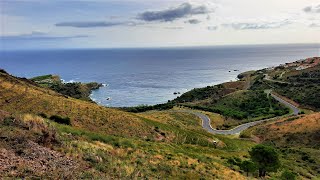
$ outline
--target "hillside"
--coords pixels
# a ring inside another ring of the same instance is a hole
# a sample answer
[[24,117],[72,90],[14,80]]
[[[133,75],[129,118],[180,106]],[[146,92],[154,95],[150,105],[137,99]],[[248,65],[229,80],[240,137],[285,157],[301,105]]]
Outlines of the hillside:
[[320,148],[320,142],[318,141],[320,136],[320,113],[315,113],[307,115],[295,117],[291,117],[279,120],[277,122],[268,124],[266,125],[257,127],[256,131],[256,135],[259,136],[262,141],[269,141],[276,142],[277,145],[282,146],[290,145],[294,146],[303,147]]
[[4,110],[11,113],[29,113],[41,115],[45,117],[50,117],[56,115],[65,118],[70,118],[72,126],[82,128],[89,130],[108,134],[119,135],[129,137],[144,137],[153,135],[152,130],[145,122],[134,115],[117,110],[103,107],[95,104],[67,97],[49,89],[43,88],[28,80],[14,77],[4,73],[0,73],[0,95],[1,99],[0,104],[0,109]]
[[[150,141],[146,141],[139,139],[130,139],[107,135],[103,135],[93,132],[82,130],[69,126],[58,124],[33,115],[23,115],[13,116],[6,112],[1,111],[0,126],[0,147],[1,167],[0,171],[2,177],[15,177],[52,178],[63,177],[68,179],[89,178],[142,178],[147,177],[151,178],[164,177],[198,178],[203,177],[209,179],[215,178],[224,179],[232,178],[241,179],[245,179],[240,173],[236,172],[224,165],[224,159],[231,156],[246,156],[246,150],[253,144],[248,142],[238,147],[234,146],[217,148],[218,149],[181,143],[170,143]],[[231,140],[227,145],[237,143],[241,143],[235,140]],[[73,170],[71,175],[70,170]]]
[[[320,85],[319,87],[320,79],[320,57],[314,57],[303,60],[278,66],[273,68],[260,70],[256,72],[257,77],[251,89],[260,89],[271,88],[275,90],[275,92],[292,100],[299,104],[300,104],[301,108],[310,109],[310,110],[319,111],[320,109],[319,96],[320,98]],[[268,79],[264,76],[267,75]]]
[[[107,108],[88,101],[74,98],[53,89],[48,86],[47,78],[60,81],[58,77],[50,76],[38,77],[32,80],[12,76],[0,69],[0,178],[61,179],[175,179],[255,179],[259,177],[256,169],[249,172],[245,165],[252,161],[251,150],[255,148],[257,144],[262,144],[275,149],[275,153],[279,155],[281,164],[275,172],[268,172],[266,178],[281,179],[282,175],[288,173],[300,179],[310,178],[319,178],[320,171],[319,166],[320,114],[303,108],[304,113],[297,115],[290,115],[288,109],[271,97],[270,92],[277,94],[287,101],[297,105],[317,111],[316,104],[320,101],[316,96],[309,100],[305,95],[312,92],[317,95],[314,91],[318,86],[317,75],[319,68],[318,64],[304,69],[298,69],[290,67],[267,69],[243,73],[238,76],[239,81],[225,83],[218,85],[195,89],[184,94],[169,103],[152,106],[129,107],[123,109]],[[264,123],[250,128],[240,134],[228,135],[212,134],[203,129],[201,119],[191,112],[197,112],[208,116],[211,120],[211,127],[218,129],[228,129],[238,125],[262,119],[268,119]],[[298,102],[290,92],[302,97]],[[305,80],[306,73],[312,76]],[[296,90],[297,86],[304,87]]]
[[274,122],[271,122],[254,127],[250,129],[243,133],[252,137],[257,141],[261,143],[268,144],[276,147],[281,153],[281,155],[284,167],[303,176],[305,178],[314,178],[319,177],[320,171],[320,166],[319,168],[320,160],[320,153],[319,149],[320,145],[320,113],[314,113],[312,114],[299,116],[297,117],[290,117],[281,119]]
[[[14,77],[2,71],[0,75],[0,93],[1,99],[0,130],[0,173],[2,177],[17,178],[56,178],[61,177],[69,179],[88,178],[140,178],[177,177],[186,178],[227,179],[231,178],[245,179],[241,173],[232,169],[226,165],[226,160],[231,156],[243,157],[248,155],[248,150],[255,144],[250,141],[241,141],[236,139],[223,137],[216,137],[206,132],[201,128],[199,119],[193,115],[161,112],[157,112],[149,114],[133,114],[109,108],[102,107],[92,103],[67,97],[49,89],[41,87],[33,82],[26,79]],[[62,119],[70,118],[70,125],[57,123],[66,122],[51,117],[56,115]],[[219,141],[219,146],[214,145],[212,141]]]
[[289,110],[283,105],[267,94],[270,90],[270,88],[251,89],[252,84],[254,84],[257,77],[255,70],[241,74],[237,77],[241,78],[238,81],[225,83],[213,86],[210,86],[203,88],[194,89],[184,94],[170,102],[182,106],[214,113],[219,114],[225,117],[223,123],[216,127],[219,129],[229,129],[238,125],[245,123],[284,115],[289,113]]

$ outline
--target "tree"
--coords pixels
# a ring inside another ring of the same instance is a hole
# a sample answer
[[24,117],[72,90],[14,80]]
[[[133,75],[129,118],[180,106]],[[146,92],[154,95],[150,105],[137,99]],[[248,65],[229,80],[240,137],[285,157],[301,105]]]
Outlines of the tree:
[[253,147],[251,151],[249,151],[249,153],[253,162],[256,164],[259,170],[259,177],[265,177],[267,171],[272,172],[276,171],[280,166],[280,162],[279,159],[278,154],[275,149],[269,146],[262,145],[258,145],[254,147]]
[[249,172],[253,172],[256,171],[257,167],[256,169],[256,164],[251,161],[247,160],[243,161],[240,165],[240,169],[244,171],[245,173],[246,171],[247,176],[249,176]]

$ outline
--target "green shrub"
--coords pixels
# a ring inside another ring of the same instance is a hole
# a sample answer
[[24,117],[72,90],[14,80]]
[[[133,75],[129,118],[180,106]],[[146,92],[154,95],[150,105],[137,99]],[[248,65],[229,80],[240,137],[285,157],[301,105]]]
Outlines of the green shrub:
[[126,107],[120,109],[127,111],[128,112],[130,112],[137,113],[149,111],[154,110],[166,110],[171,109],[173,108],[175,104],[171,102],[167,102],[169,103],[162,104],[152,105],[153,106],[146,105],[142,105],[134,107]]
[[288,170],[284,170],[286,171],[283,171],[280,177],[281,180],[295,180],[296,179],[296,175],[290,171]]
[[289,109],[285,107],[280,104],[275,100],[267,96],[267,94],[262,91],[254,90],[250,90],[234,96],[227,96],[220,99],[216,102],[210,104],[202,105],[184,105],[187,107],[220,114],[224,116],[229,117],[240,120],[256,118],[255,119],[271,118],[271,117],[283,115],[289,113]]
[[38,115],[43,118],[48,118],[48,116],[44,113],[39,113]]
[[52,75],[45,75],[41,76],[38,76],[30,79],[33,81],[41,81],[49,79],[53,78],[52,77]]
[[4,69],[0,69],[0,73],[8,74]]
[[69,117],[66,117],[64,118],[57,115],[54,115],[49,118],[49,119],[54,121],[60,124],[62,124],[71,125],[71,122]]
[[12,117],[7,117],[5,118],[4,119],[3,123],[5,126],[9,126],[13,125],[14,121],[14,118]]
[[233,165],[240,166],[242,162],[242,160],[240,158],[236,157],[230,157],[232,158],[228,158],[227,163]]

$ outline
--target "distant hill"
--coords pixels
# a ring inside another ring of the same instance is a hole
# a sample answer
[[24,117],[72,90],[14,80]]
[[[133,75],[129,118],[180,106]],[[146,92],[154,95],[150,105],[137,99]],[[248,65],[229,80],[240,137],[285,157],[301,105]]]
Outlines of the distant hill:
[[29,79],[40,85],[40,86],[49,88],[61,94],[78,99],[84,100],[92,102],[94,102],[90,99],[90,95],[92,91],[98,89],[103,86],[101,83],[94,82],[86,83],[75,82],[69,83],[63,83],[59,76],[55,75],[42,75],[44,76],[40,76]]
[[[255,81],[251,89],[261,89],[270,88],[274,89],[277,93],[286,97],[294,101],[299,104],[303,108],[318,111],[320,110],[320,105],[319,101],[320,93],[320,57],[313,57],[287,64],[278,66],[273,68],[260,70],[256,72],[262,75],[256,77]],[[263,76],[268,73],[269,78],[266,80]]]

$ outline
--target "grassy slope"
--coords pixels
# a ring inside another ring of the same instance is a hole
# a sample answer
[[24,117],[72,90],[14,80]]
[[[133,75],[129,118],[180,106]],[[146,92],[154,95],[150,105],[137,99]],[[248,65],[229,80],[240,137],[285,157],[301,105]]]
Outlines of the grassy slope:
[[285,118],[274,122],[270,122],[250,129],[245,132],[246,136],[253,135],[255,136],[255,139],[259,139],[260,143],[265,143],[277,147],[277,148],[281,154],[283,167],[290,169],[293,172],[298,173],[304,178],[313,178],[320,177],[320,166],[319,168],[320,160],[320,150],[319,152],[320,144],[320,113],[311,114],[302,116]]
[[27,113],[38,114],[43,113],[47,115],[47,116],[58,115],[62,117],[69,117],[73,126],[87,129],[88,130],[109,134],[125,136],[132,136],[139,137],[152,136],[153,130],[142,120],[135,115],[117,110],[103,107],[95,104],[63,96],[53,91],[39,87],[6,74],[0,73],[0,98],[0,108],[11,113]]
[[[30,113],[34,114],[45,113],[50,116],[56,114],[71,117],[73,126],[60,125],[47,120],[37,120],[53,128],[57,133],[56,137],[60,143],[38,141],[47,138],[46,132],[34,130],[34,125],[26,127],[8,122],[2,123],[0,120],[0,137],[6,136],[14,140],[16,136],[26,137],[44,147],[49,147],[66,158],[70,158],[79,166],[70,166],[73,168],[78,169],[74,175],[78,177],[90,178],[94,177],[117,178],[127,178],[144,177],[155,178],[164,177],[171,178],[176,177],[196,179],[202,178],[209,179],[245,179],[242,175],[228,168],[226,158],[233,157],[248,158],[248,151],[255,143],[246,140],[209,134],[201,129],[199,120],[192,115],[183,113],[174,113],[166,111],[160,112],[156,111],[137,114],[133,114],[102,107],[70,98],[66,98],[52,91],[35,86],[27,82],[9,76],[0,72],[0,108],[15,114],[16,120],[20,113]],[[317,143],[319,128],[319,115],[311,116],[307,115],[305,119],[284,119],[272,125],[263,125],[250,129],[245,133],[257,135],[264,143],[275,145],[281,154],[283,166],[299,174],[304,178],[313,178],[319,175],[319,147]],[[0,138],[0,149],[4,148],[11,152],[16,150],[17,143],[12,145]],[[220,102],[220,98],[242,88],[222,88],[230,91],[221,91],[223,95],[216,96]],[[206,100],[211,93],[202,96],[200,91],[198,95],[205,98],[197,102],[205,103],[212,102]],[[29,170],[22,166],[20,170],[24,176]],[[212,143],[213,139],[219,142],[215,149]],[[214,114],[208,113],[220,122],[222,120]],[[23,157],[23,153],[17,150],[16,155]],[[129,127],[126,132],[120,127]],[[260,76],[255,74],[252,78]],[[23,125],[26,120],[22,118]],[[48,173],[45,177],[52,176]],[[234,84],[228,83],[229,87]],[[31,119],[38,119],[38,116]]]
[[[18,164],[11,164],[2,175],[13,177],[46,177],[56,178],[60,175],[67,178],[71,175],[66,169],[75,169],[72,177],[92,178],[90,177],[121,178],[148,177],[153,178],[164,177],[199,178],[214,179],[212,178],[227,179],[231,178],[238,179],[243,179],[242,175],[226,166],[226,158],[232,156],[243,157],[248,155],[248,150],[255,144],[250,141],[242,141],[221,137],[216,137],[202,130],[198,119],[191,115],[162,112],[155,112],[151,114],[132,114],[71,98],[67,98],[53,91],[35,85],[27,80],[16,78],[0,72],[0,109],[6,110],[0,112],[0,137],[5,137],[0,139],[0,155],[18,159],[19,169],[14,168]],[[49,116],[54,115],[65,117],[70,117],[72,126],[61,125],[34,115],[43,113]],[[50,168],[57,165],[49,164],[62,162],[71,162],[57,170]],[[27,159],[35,152],[45,159],[35,157],[32,161]],[[51,156],[59,156],[58,162],[49,162]],[[44,160],[44,165],[50,169],[39,169],[38,165]],[[213,140],[219,141],[218,147],[214,148]],[[16,143],[17,139],[27,143]]]
[[[61,177],[70,178],[71,175],[74,178],[130,178],[141,177],[156,178],[161,177],[172,178],[177,177],[191,179],[198,179],[202,178],[209,179],[245,179],[242,175],[230,169],[225,165],[226,159],[232,156],[241,157],[249,156],[247,151],[255,144],[249,141],[243,141],[221,137],[223,146],[215,148],[183,142],[169,142],[156,140],[148,141],[138,138],[127,138],[116,136],[102,134],[52,122],[33,115],[11,115],[0,111],[0,153],[4,151],[11,152],[14,156],[20,160],[19,166],[13,162],[5,171],[0,170],[2,176],[15,177],[31,177],[54,178]],[[42,154],[42,157],[35,157],[31,160],[28,159],[34,152],[33,148],[36,148],[36,154]],[[54,154],[60,158],[55,161],[51,161],[47,154]],[[197,124],[196,120],[189,119],[186,124]],[[48,166],[47,169],[38,169],[42,161],[44,163],[44,167]],[[72,175],[65,169],[74,169]],[[29,142],[20,144],[14,141],[18,139],[22,142]],[[181,120],[172,117],[172,120],[177,122]],[[58,164],[62,162],[67,162],[64,166]],[[191,129],[196,129],[193,125],[189,125]],[[159,114],[162,116],[169,116],[166,114]],[[163,118],[155,120],[160,122]],[[56,165],[58,169],[52,168]],[[20,167],[18,169],[14,168],[16,166]],[[33,144],[30,148],[29,144]]]

